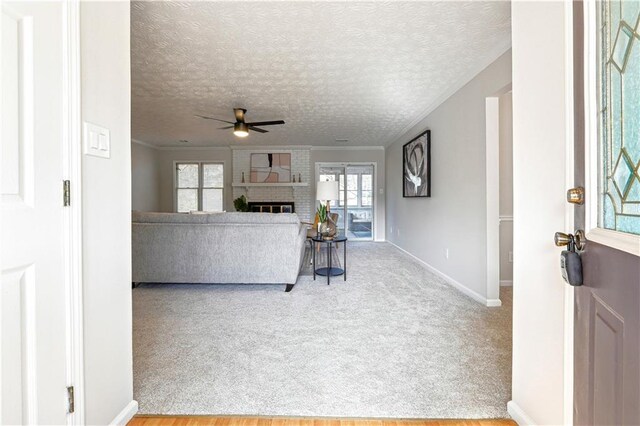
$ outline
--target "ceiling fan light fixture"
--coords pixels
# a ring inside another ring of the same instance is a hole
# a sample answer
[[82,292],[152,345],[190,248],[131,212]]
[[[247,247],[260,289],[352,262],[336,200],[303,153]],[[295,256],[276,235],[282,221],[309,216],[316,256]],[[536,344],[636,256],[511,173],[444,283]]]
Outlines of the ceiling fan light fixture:
[[248,127],[245,123],[239,122],[238,122],[234,124],[234,132],[233,132],[235,136],[243,138],[248,136],[249,132],[248,131]]
[[236,119],[235,123],[227,120],[201,115],[196,115],[197,117],[208,120],[211,120],[228,124],[228,126],[222,127],[219,129],[233,129],[233,132],[236,137],[244,138],[249,135],[249,130],[259,133],[267,133],[269,132],[261,127],[266,126],[281,125],[285,124],[285,120],[277,120],[254,122],[246,122],[245,117],[246,109],[234,108],[234,114]]

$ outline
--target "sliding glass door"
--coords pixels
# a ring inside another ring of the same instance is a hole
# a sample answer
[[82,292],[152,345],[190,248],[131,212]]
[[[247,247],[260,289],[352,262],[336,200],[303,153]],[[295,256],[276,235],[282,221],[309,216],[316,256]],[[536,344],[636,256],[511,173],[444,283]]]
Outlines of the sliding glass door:
[[337,225],[340,233],[344,233],[349,239],[373,240],[375,180],[374,176],[375,168],[373,164],[353,164],[331,163],[322,163],[317,166],[317,181],[339,181],[339,200],[331,202],[331,212],[339,214]]

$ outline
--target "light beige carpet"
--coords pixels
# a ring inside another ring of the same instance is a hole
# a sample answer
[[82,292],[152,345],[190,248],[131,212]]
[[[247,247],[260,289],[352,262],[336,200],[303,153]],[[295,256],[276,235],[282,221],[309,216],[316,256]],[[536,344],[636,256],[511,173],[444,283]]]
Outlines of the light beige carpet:
[[412,259],[387,243],[350,243],[348,254],[348,281],[336,276],[329,287],[323,279],[315,281],[309,276],[301,276],[291,293],[284,293],[284,286],[236,285],[145,285],[133,290],[134,356],[134,396],[144,414],[234,414],[276,416],[421,418],[484,418],[507,417],[506,405],[510,398],[511,364],[511,289],[502,296],[504,307],[487,308],[468,298],[422,267]]
[[[307,242],[305,249],[300,275],[303,276],[313,276],[313,252],[311,246]],[[328,245],[324,244],[315,250],[315,260],[319,268],[327,266],[327,261]],[[334,244],[331,249],[332,257],[332,267],[336,267],[341,268],[343,256],[343,247],[340,243],[337,250]],[[352,242],[348,244],[351,246]]]

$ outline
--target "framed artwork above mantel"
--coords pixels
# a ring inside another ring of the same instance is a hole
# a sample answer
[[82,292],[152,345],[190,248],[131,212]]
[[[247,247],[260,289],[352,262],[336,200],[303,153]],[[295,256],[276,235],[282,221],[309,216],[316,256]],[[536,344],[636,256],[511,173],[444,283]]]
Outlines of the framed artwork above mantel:
[[430,150],[431,144],[430,129],[422,133],[403,146],[403,197],[407,198],[424,197],[431,197],[431,189]]
[[250,157],[250,183],[290,183],[292,175],[291,172],[291,153],[252,153]]

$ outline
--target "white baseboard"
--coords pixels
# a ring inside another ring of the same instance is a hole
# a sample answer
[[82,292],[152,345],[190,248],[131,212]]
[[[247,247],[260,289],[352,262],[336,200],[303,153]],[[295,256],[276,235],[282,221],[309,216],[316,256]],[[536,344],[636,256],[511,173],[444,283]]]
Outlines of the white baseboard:
[[111,421],[110,425],[119,426],[125,426],[134,416],[138,411],[138,401],[133,400],[128,403],[122,411]]
[[489,307],[501,307],[502,305],[502,303],[500,299],[486,299],[486,306]]
[[507,410],[509,414],[512,418],[519,426],[523,426],[536,425],[536,423],[512,400],[507,403]]
[[511,280],[501,280],[500,283],[501,288],[502,286],[509,287],[513,286],[513,281]]
[[461,283],[437,269],[411,253],[392,242],[387,240],[387,242],[414,259],[431,272],[439,276],[461,292],[466,295],[488,307],[500,307],[502,304],[500,299],[488,299],[476,292],[470,289]]

